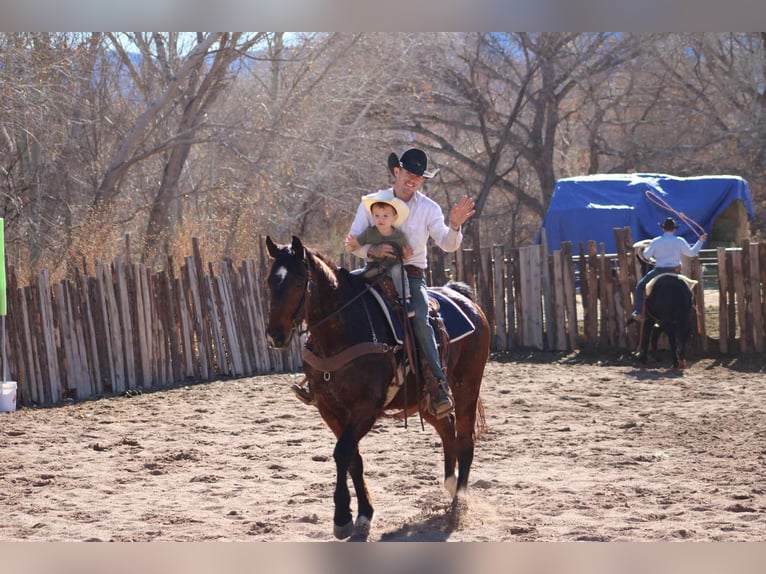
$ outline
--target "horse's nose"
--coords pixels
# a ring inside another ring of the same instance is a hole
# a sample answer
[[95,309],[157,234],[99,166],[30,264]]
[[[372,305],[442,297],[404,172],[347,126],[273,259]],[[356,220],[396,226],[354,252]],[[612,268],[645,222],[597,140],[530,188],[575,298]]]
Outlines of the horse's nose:
[[286,333],[281,330],[273,331],[267,331],[267,341],[270,347],[277,350],[286,348],[290,340],[290,336],[291,332]]
[[267,333],[267,341],[270,347],[275,349],[279,349],[283,347],[283,338],[275,338],[271,333]]

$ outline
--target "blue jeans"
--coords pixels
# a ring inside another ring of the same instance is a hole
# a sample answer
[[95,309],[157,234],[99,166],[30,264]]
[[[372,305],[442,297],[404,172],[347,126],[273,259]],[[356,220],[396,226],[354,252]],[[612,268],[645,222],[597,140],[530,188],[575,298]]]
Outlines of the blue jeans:
[[434,332],[428,320],[428,303],[425,278],[408,276],[411,296],[410,309],[414,311],[414,316],[411,321],[414,333],[420,349],[433,372],[434,376],[438,379],[446,379],[441,363]]
[[410,295],[409,281],[402,283],[403,267],[400,263],[396,263],[385,270],[386,272],[391,278],[398,295],[402,299],[408,299]]
[[645,291],[647,283],[656,276],[663,273],[676,273],[676,267],[655,267],[646,273],[639,281],[636,286],[636,291],[634,305],[634,313],[641,314],[645,297]]

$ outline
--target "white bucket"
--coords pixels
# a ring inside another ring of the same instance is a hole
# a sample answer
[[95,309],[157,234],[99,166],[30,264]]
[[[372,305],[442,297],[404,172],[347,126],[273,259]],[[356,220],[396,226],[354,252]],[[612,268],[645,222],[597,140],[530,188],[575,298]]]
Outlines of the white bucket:
[[0,384],[0,412],[12,412],[16,410],[17,388],[17,383],[12,381],[10,382],[4,382]]

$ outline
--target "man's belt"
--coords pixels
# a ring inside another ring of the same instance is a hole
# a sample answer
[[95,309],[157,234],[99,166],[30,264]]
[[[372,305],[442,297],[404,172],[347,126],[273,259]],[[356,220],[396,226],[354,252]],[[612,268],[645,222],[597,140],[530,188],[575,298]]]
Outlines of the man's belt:
[[404,268],[408,277],[412,277],[423,278],[425,275],[425,270],[416,266],[412,265],[405,265]]

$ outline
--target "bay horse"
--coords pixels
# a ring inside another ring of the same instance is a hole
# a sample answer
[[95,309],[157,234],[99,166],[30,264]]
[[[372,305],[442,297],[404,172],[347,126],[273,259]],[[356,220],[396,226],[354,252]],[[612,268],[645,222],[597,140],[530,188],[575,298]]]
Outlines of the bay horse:
[[[690,336],[693,305],[693,293],[684,276],[670,273],[658,275],[649,283],[644,304],[644,311],[639,340],[640,347],[636,357],[642,364],[646,364],[650,341],[656,355],[659,336],[663,331],[667,336],[671,351],[673,371],[686,368],[686,347]],[[652,262],[643,257],[643,250],[648,244],[648,239],[634,244],[643,275],[653,266]]]
[[[425,397],[418,394],[415,374],[404,369],[405,350],[399,345],[383,310],[374,297],[366,280],[342,267],[337,267],[320,252],[305,245],[294,235],[290,244],[279,245],[266,237],[267,250],[273,260],[267,279],[270,303],[266,331],[269,344],[276,349],[285,349],[290,343],[293,335],[305,322],[308,335],[303,351],[303,369],[316,399],[315,403],[320,415],[337,438],[333,454],[336,467],[334,499],[333,535],[339,539],[368,539],[374,509],[367,488],[359,444],[378,419],[395,410],[404,416],[419,411],[423,419],[434,427],[441,439],[444,458],[444,486],[455,501],[467,491],[469,474],[473,460],[477,414],[481,423],[480,389],[485,365],[489,355],[490,333],[486,317],[478,305],[466,295],[469,286],[456,283],[430,288],[455,302],[476,327],[472,333],[450,343],[446,371],[455,402],[454,416],[437,419],[427,410]],[[357,499],[357,520],[353,521],[347,477],[351,478]]]

